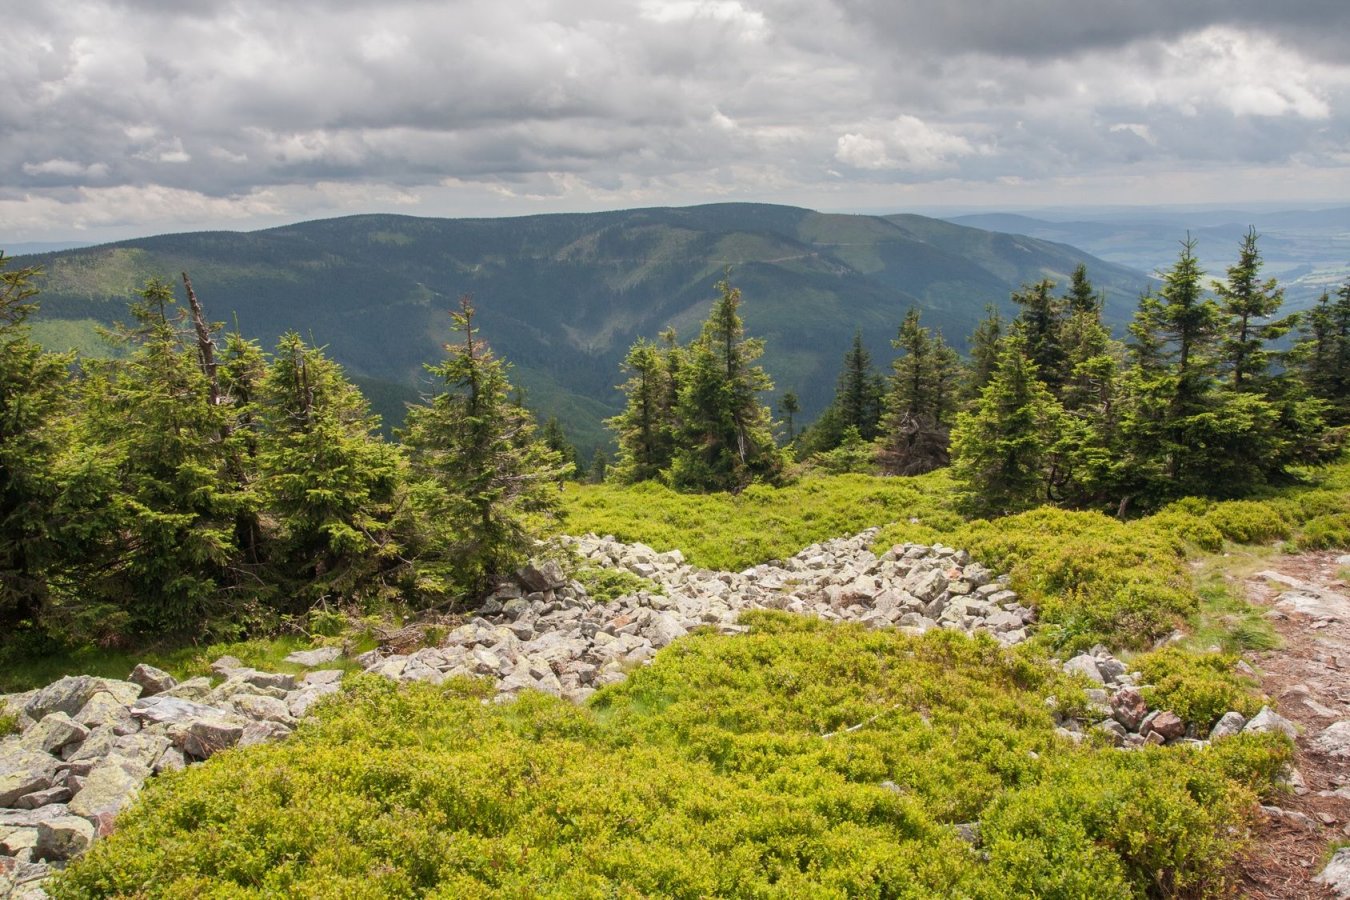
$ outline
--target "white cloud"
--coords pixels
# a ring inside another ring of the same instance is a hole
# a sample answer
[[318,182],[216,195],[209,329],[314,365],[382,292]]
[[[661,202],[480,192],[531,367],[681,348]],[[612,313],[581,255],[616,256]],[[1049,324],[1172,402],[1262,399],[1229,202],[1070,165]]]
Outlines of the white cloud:
[[870,126],[869,133],[847,133],[838,138],[835,158],[848,165],[869,170],[900,169],[923,172],[930,172],[950,168],[956,159],[973,154],[977,151],[965,137],[932,126],[912,115],[902,115],[890,122]]

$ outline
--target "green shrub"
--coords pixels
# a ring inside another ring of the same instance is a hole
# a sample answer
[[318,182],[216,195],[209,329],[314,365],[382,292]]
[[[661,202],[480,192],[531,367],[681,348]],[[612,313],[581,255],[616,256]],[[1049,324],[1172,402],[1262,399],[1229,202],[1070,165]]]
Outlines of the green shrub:
[[654,593],[659,593],[660,589],[654,582],[623,569],[585,566],[577,570],[575,577],[586,589],[588,596],[596,602],[607,603],[620,597],[644,590]]
[[1183,566],[1185,546],[1170,527],[1159,527],[1148,519],[1128,524],[1095,512],[1074,512],[1045,507],[992,522],[976,521],[956,531],[949,540],[992,567],[1010,573],[1015,588],[1040,611],[1041,640],[1066,653],[1084,649],[1100,641],[1112,646],[1145,647],[1171,631],[1198,608],[1198,600]]
[[1237,656],[1215,653],[1199,654],[1172,647],[1137,657],[1132,663],[1148,686],[1144,691],[1145,698],[1151,707],[1171,710],[1204,735],[1227,711],[1236,710],[1246,716],[1254,715],[1262,706],[1262,698],[1254,693],[1254,683],[1233,671]]
[[19,732],[19,722],[18,715],[14,713],[0,712],[0,736],[14,734]]
[[1205,552],[1217,552],[1222,549],[1224,535],[1218,528],[1201,514],[1182,508],[1180,504],[1172,504],[1147,519],[1150,529],[1171,534]]
[[[917,639],[768,612],[746,617],[752,632],[735,638],[702,632],[677,642],[623,683],[603,689],[586,709],[534,693],[504,705],[482,703],[492,689],[480,682],[403,686],[367,676],[348,679],[346,702],[329,704],[284,744],[229,751],[177,775],[153,780],[113,834],[58,876],[50,891],[57,898],[195,896],[485,897],[489,896],[968,897],[1054,896],[1135,897],[1162,893],[1217,894],[1224,868],[1241,846],[1232,836],[1255,792],[1267,789],[1285,746],[1240,735],[1218,752],[1166,748],[1137,755],[1075,746],[1058,738],[1044,698],[1067,684],[1062,675],[1032,655],[942,630]],[[985,847],[974,851],[957,836],[953,823],[982,821]]]
[[1204,517],[1227,539],[1237,543],[1249,544],[1287,538],[1290,533],[1290,526],[1278,509],[1271,504],[1257,501],[1229,501],[1217,504]]
[[1340,513],[1315,516],[1306,522],[1296,541],[1296,547],[1305,550],[1342,549],[1350,548],[1350,513]]

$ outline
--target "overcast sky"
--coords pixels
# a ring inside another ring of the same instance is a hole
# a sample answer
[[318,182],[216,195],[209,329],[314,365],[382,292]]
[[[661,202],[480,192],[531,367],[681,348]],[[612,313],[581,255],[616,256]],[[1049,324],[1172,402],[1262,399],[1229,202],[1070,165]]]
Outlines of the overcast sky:
[[202,228],[242,229],[371,210],[445,216],[505,215],[742,200],[790,203],[827,210],[1248,201],[1350,202],[1350,2],[1343,0],[447,0],[20,0],[7,6],[0,66],[0,241],[93,240]]

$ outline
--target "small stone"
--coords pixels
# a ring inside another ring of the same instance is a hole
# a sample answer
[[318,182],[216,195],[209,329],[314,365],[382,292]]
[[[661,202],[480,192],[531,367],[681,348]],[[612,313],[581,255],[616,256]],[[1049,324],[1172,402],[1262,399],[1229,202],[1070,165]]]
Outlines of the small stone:
[[142,696],[152,696],[174,688],[178,682],[171,674],[149,665],[141,663],[137,665],[128,677],[129,681],[138,685],[142,688]]
[[70,788],[64,785],[56,785],[44,790],[28,794],[20,798],[14,805],[19,809],[34,809],[60,803],[65,803],[72,798],[73,794]]
[[1322,753],[1337,758],[1350,758],[1350,720],[1343,720],[1330,725],[1311,741],[1311,746]]

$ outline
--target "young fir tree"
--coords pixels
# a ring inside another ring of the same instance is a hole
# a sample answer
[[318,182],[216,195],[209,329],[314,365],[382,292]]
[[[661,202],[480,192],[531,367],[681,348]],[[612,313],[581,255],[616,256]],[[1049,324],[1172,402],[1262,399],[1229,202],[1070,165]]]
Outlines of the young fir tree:
[[969,339],[970,356],[961,396],[968,401],[977,399],[985,386],[992,378],[997,365],[1001,342],[1007,330],[1006,322],[993,304],[986,306],[986,316],[978,324]]
[[1299,338],[1291,354],[1290,363],[1297,371],[1309,394],[1327,403],[1327,420],[1334,425],[1350,425],[1350,280],[1332,295],[1327,293],[1304,315]]
[[1280,474],[1296,452],[1281,426],[1281,412],[1261,394],[1224,389],[1218,381],[1220,344],[1224,320],[1215,301],[1204,293],[1193,242],[1187,239],[1176,264],[1166,273],[1160,293],[1142,298],[1131,330],[1136,361],[1120,429],[1126,452],[1133,461],[1130,479],[1134,484],[1120,508],[1124,509],[1133,493],[1153,501],[1184,495],[1235,496]]
[[792,443],[795,437],[794,424],[794,416],[800,412],[800,402],[796,392],[788,391],[783,394],[778,405],[779,411],[784,417],[786,426],[787,442]]
[[619,448],[617,461],[610,469],[609,477],[621,483],[633,483],[657,479],[670,467],[674,450],[672,425],[675,391],[671,385],[668,361],[671,356],[646,340],[639,339],[628,352],[622,367],[630,378],[619,388],[626,393],[625,409],[621,414],[606,421],[606,425],[616,433]]
[[964,493],[964,503],[973,514],[984,516],[1006,515],[1038,505],[1048,499],[1057,445],[1063,430],[1063,411],[1038,376],[1023,335],[1018,330],[1004,340],[995,374],[972,409],[958,415],[952,433],[952,475]]
[[567,438],[557,417],[551,415],[545,423],[540,434],[540,438],[546,447],[558,454],[564,466],[568,467],[569,477],[574,478],[579,478],[581,474],[578,465],[578,452],[576,448]]
[[1219,348],[1220,373],[1228,379],[1235,390],[1262,390],[1268,385],[1272,355],[1267,345],[1288,333],[1295,323],[1289,319],[1269,321],[1283,303],[1283,292],[1275,278],[1260,281],[1260,271],[1263,264],[1257,245],[1258,235],[1251,228],[1243,240],[1238,261],[1227,270],[1227,281],[1213,283],[1224,322],[1224,335]]
[[911,308],[899,329],[898,336],[891,344],[902,353],[893,363],[893,371],[878,459],[883,471],[892,474],[912,475],[930,471],[947,464],[950,423],[957,405],[959,358],[940,335],[935,336],[919,323],[919,312]]
[[1043,280],[1033,285],[1024,285],[1021,290],[1013,293],[1011,299],[1022,308],[1015,322],[1024,336],[1028,358],[1036,367],[1042,381],[1055,393],[1064,381],[1066,364],[1061,332],[1070,303],[1052,294],[1055,284],[1049,280]]
[[90,363],[84,386],[76,480],[81,492],[103,494],[82,526],[88,574],[80,604],[88,622],[101,629],[154,633],[198,631],[212,620],[234,612],[228,603],[240,585],[234,522],[257,504],[252,492],[230,476],[229,409],[214,392],[197,350],[184,344],[185,313],[170,314],[175,301],[171,285],[152,278],[131,308],[135,324],[112,335],[132,349],[125,359]]
[[404,500],[404,466],[397,449],[380,438],[379,423],[358,389],[344,378],[339,366],[292,332],[282,336],[258,393],[258,486],[274,530],[267,547],[271,581],[279,587],[287,605],[304,610],[317,601],[367,601],[391,592],[400,574],[406,575],[398,516]]
[[533,416],[510,402],[512,390],[504,364],[477,336],[471,297],[464,295],[452,321],[464,341],[447,347],[447,360],[427,369],[445,388],[425,403],[410,408],[402,438],[409,450],[414,475],[421,480],[415,495],[426,527],[435,529],[422,580],[424,590],[484,590],[493,578],[513,570],[527,557],[534,540],[534,521],[558,516],[560,509],[559,481],[567,472],[559,456],[534,438]]
[[0,634],[15,635],[21,627],[38,625],[49,592],[50,580],[64,556],[56,507],[61,490],[56,461],[62,447],[58,424],[68,409],[71,386],[68,371],[72,358],[48,353],[31,340],[26,320],[36,308],[34,280],[42,273],[34,267],[5,271],[9,261],[0,252]]
[[760,402],[760,394],[773,388],[772,380],[755,362],[763,353],[762,341],[745,337],[739,310],[742,294],[725,279],[716,285],[720,294],[697,339],[684,355],[679,380],[676,444],[671,469],[671,482],[677,489],[697,491],[739,491],[754,481],[777,482],[786,461],[774,438],[770,410]]
[[863,345],[860,331],[856,331],[852,343],[845,355],[835,394],[834,404],[838,411],[840,424],[846,430],[852,427],[863,442],[870,442],[878,436],[884,393],[884,382],[880,382],[872,366],[870,355]]

